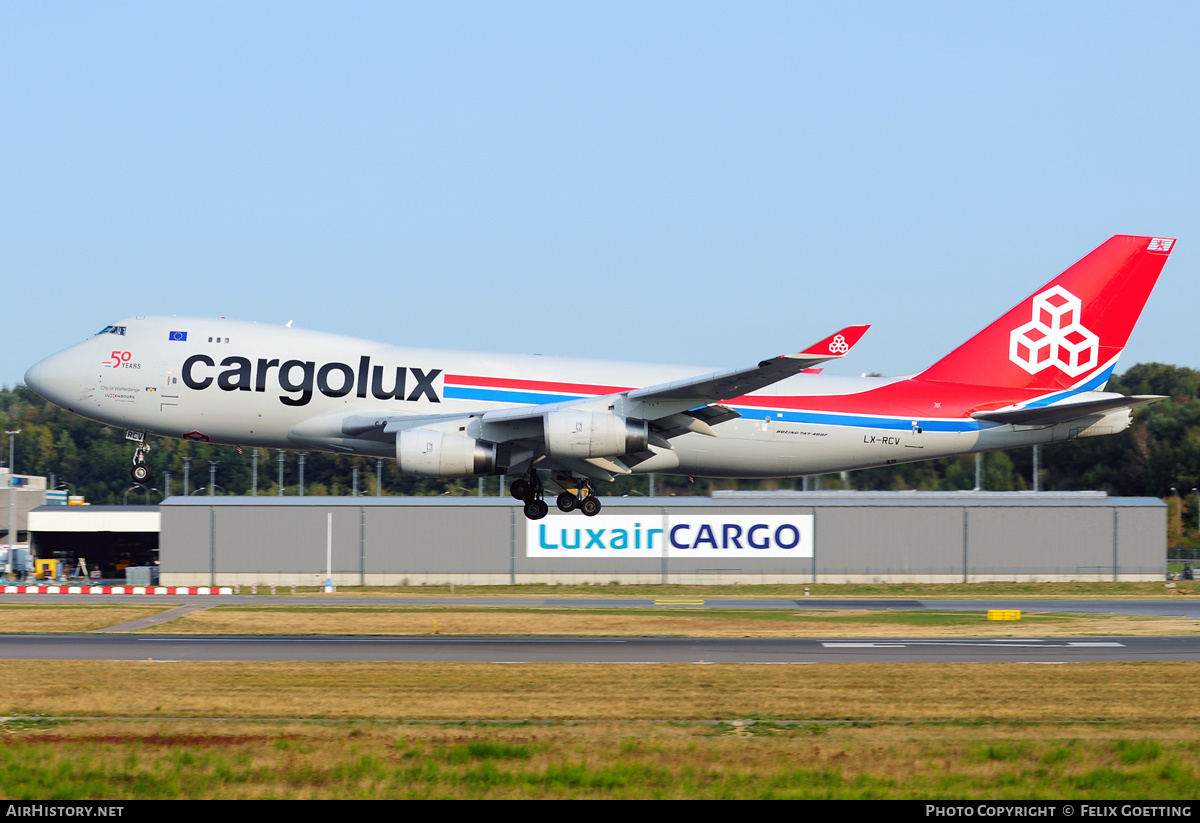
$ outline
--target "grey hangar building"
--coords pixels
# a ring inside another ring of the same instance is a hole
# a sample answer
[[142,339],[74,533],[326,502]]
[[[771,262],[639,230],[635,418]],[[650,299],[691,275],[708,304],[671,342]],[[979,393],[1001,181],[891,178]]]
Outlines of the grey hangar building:
[[1109,497],[1102,493],[1004,492],[833,492],[716,493],[712,498],[606,498],[603,512],[592,518],[552,511],[543,521],[526,520],[517,501],[504,498],[344,497],[171,497],[158,506],[160,583],[167,586],[320,585],[330,578],[335,585],[662,583],[693,584],[1163,580],[1166,572],[1167,506],[1160,499]]

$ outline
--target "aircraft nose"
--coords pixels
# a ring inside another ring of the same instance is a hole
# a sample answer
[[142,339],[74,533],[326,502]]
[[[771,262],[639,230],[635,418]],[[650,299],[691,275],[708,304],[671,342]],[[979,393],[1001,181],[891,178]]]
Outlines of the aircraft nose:
[[25,375],[24,380],[25,385],[32,389],[40,395],[45,396],[44,389],[45,359],[35,364],[28,369]]
[[30,367],[25,374],[25,384],[39,395],[57,405],[64,406],[68,401],[72,385],[78,398],[79,380],[78,357],[71,349],[56,354],[42,360]]

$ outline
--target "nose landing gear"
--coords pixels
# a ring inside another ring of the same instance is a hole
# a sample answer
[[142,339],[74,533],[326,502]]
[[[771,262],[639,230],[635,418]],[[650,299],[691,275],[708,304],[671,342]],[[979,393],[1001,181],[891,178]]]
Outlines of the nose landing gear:
[[150,450],[149,444],[142,442],[137,445],[134,452],[133,461],[133,465],[130,471],[131,476],[134,482],[140,484],[148,483],[153,477],[153,472],[146,461],[146,455]]

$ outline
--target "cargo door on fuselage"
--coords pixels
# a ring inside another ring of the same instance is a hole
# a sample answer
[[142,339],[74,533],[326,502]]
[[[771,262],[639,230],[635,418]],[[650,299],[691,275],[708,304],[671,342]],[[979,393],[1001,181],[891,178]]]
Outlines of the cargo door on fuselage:
[[162,382],[160,386],[148,386],[147,391],[153,390],[158,396],[160,413],[171,418],[175,417],[179,409],[180,399],[180,384],[179,380],[180,364],[174,360],[163,360],[158,363],[155,373]]

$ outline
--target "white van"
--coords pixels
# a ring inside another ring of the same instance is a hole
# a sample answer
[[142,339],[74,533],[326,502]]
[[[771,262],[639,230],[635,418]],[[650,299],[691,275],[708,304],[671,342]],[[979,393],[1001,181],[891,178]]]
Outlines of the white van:
[[[30,550],[18,547],[16,547],[12,572],[20,579],[32,578],[34,574],[34,560]],[[8,567],[9,551],[9,546],[0,544],[0,574],[6,573]]]

